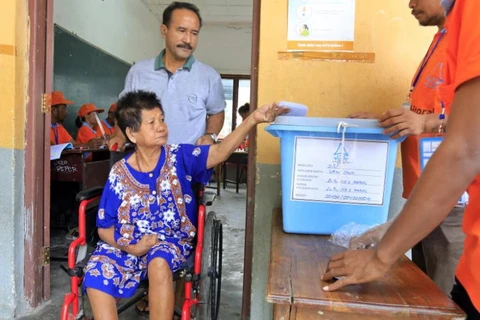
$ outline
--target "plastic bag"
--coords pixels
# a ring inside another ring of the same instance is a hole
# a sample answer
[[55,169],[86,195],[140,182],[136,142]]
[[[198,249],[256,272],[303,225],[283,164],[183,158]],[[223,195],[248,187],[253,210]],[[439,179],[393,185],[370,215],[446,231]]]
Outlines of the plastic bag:
[[351,239],[360,235],[367,231],[376,226],[377,225],[363,225],[352,222],[350,222],[337,230],[331,234],[329,241],[335,244],[343,247],[348,248],[350,243]]

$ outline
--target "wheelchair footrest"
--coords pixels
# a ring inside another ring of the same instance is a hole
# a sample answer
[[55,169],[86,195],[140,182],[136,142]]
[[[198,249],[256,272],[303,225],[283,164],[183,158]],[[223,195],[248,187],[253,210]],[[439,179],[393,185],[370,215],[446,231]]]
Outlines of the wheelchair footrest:
[[216,194],[212,192],[204,192],[203,196],[201,200],[202,203],[206,206],[211,206],[213,203],[216,197]]
[[61,265],[59,266],[71,277],[79,277],[79,278],[83,276],[83,267],[79,267],[77,266],[73,268],[66,268],[65,266]]
[[201,276],[197,274],[193,274],[189,272],[185,274],[184,277],[183,276],[185,282],[192,282],[199,281],[200,277]]

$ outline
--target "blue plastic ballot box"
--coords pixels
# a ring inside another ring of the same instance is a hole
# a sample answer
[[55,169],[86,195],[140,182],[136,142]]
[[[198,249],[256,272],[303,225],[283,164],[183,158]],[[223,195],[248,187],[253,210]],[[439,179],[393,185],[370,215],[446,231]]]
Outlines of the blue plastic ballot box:
[[381,224],[387,221],[398,144],[402,140],[393,140],[386,136],[376,120],[332,118],[319,118],[282,116],[265,128],[267,132],[280,139],[282,190],[283,224],[284,231],[292,233],[315,234],[330,234],[349,222],[367,225]]

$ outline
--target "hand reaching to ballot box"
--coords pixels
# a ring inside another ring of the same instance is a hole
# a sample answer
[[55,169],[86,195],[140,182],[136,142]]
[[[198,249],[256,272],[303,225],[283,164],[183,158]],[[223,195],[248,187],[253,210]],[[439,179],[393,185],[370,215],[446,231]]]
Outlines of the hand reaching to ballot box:
[[277,116],[288,113],[289,109],[286,107],[279,106],[278,103],[274,102],[276,103],[267,104],[260,107],[253,112],[253,119],[254,119],[256,123],[266,123],[273,122]]

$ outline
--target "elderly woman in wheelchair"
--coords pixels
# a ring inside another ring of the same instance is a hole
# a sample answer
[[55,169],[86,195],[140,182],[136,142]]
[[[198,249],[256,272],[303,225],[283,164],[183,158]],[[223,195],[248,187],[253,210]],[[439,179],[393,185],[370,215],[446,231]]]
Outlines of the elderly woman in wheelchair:
[[220,143],[211,146],[175,145],[167,145],[168,131],[162,106],[154,93],[138,91],[126,94],[117,103],[116,120],[121,130],[136,147],[136,151],[115,164],[112,168],[101,199],[97,219],[98,233],[101,239],[86,265],[83,286],[87,293],[95,320],[117,319],[116,300],[133,296],[140,282],[148,277],[149,283],[149,303],[151,319],[172,319],[174,307],[174,291],[172,283],[172,275],[186,260],[193,250],[193,243],[196,233],[196,212],[197,206],[191,183],[207,183],[211,173],[209,169],[226,160],[244,138],[250,129],[259,123],[273,121],[277,116],[288,111],[275,104],[265,105],[255,111],[234,131]]

